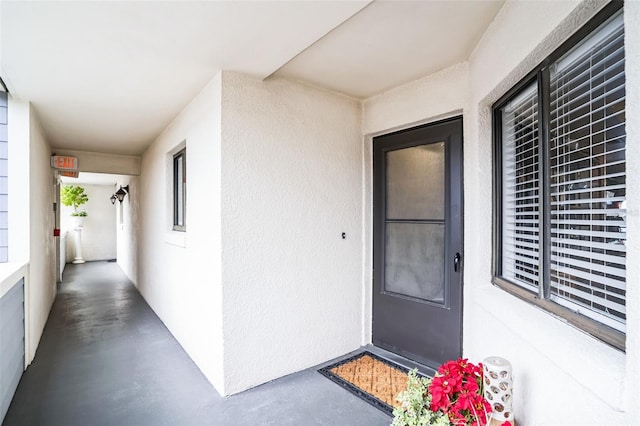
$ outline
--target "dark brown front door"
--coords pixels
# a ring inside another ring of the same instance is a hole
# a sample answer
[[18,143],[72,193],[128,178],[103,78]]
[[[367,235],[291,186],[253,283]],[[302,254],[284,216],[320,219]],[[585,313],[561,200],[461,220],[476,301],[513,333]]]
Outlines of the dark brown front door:
[[462,118],[456,118],[374,138],[374,249],[373,344],[432,366],[461,355],[462,341],[462,240],[463,236],[462,195]]

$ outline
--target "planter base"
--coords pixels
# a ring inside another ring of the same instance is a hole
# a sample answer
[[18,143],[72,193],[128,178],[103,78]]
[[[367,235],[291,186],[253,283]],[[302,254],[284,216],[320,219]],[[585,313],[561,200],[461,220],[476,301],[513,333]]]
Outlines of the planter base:
[[85,262],[82,256],[82,240],[81,238],[82,228],[76,228],[75,231],[75,257],[72,263],[75,264],[81,264],[85,263]]

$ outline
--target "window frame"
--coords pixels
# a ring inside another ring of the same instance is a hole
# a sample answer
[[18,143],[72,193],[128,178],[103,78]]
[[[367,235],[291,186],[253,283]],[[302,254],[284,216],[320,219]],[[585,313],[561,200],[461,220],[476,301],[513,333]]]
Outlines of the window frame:
[[[186,232],[186,169],[186,146],[172,155],[172,189],[173,210],[172,231]],[[182,172],[181,176],[178,175],[178,159],[182,159]],[[181,212],[180,209],[180,204],[178,199],[179,195],[179,187],[180,183],[182,187]],[[182,224],[178,224],[179,212],[182,216]]]
[[[539,221],[550,223],[549,165],[550,79],[550,66],[587,37],[602,24],[623,8],[623,2],[614,0],[608,4],[540,63],[492,105],[493,159],[493,239],[492,280],[493,284],[513,295],[534,305],[589,334],[597,339],[622,351],[626,351],[626,334],[588,317],[580,314],[549,299],[550,287],[548,276],[544,271],[550,264],[550,250],[542,250],[540,254],[541,273],[538,293],[533,292],[502,277],[502,231],[503,227],[502,208],[503,193],[502,182],[502,158],[503,150],[501,109],[531,84],[538,83],[539,117],[539,166],[542,183],[540,196],[544,204],[541,208]],[[550,226],[542,226],[541,241],[549,241],[551,234]]]

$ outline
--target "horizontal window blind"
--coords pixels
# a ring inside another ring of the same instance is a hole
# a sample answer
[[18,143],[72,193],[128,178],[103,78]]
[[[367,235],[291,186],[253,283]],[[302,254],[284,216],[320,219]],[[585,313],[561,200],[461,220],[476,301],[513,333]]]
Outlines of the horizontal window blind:
[[552,300],[620,331],[625,332],[626,262],[626,201],[625,116],[625,68],[623,15],[618,13],[550,67],[549,183],[550,187],[550,291]]
[[529,73],[525,79],[494,104],[495,144],[500,156],[495,169],[499,198],[495,201],[498,214],[495,245],[495,283],[515,295],[557,315],[605,342],[624,350],[626,345],[626,265],[627,261],[626,226],[626,88],[623,2],[610,2],[593,19]]
[[502,145],[502,183],[503,187],[502,214],[502,272],[503,276],[520,285],[534,289],[538,287],[540,281],[539,272],[539,250],[540,242],[539,227],[539,191],[540,181],[539,158],[539,138],[537,84],[533,83],[501,109]]

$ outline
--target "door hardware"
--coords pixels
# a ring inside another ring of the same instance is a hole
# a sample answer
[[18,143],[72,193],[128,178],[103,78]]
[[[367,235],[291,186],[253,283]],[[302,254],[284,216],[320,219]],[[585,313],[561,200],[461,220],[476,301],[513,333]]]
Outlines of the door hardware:
[[454,256],[454,272],[459,272],[459,266],[461,258],[461,254],[460,253],[456,253]]

